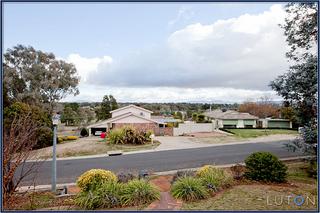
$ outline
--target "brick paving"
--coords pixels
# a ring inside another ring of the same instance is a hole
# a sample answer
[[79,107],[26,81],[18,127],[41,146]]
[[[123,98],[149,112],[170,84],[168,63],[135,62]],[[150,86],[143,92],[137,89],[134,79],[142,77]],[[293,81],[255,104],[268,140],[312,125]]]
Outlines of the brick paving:
[[147,210],[178,210],[181,208],[182,204],[182,202],[173,198],[170,193],[170,188],[171,184],[172,176],[160,176],[155,179],[151,180],[151,184],[152,183],[158,187],[161,192],[160,193],[160,200],[154,202],[150,204],[147,208]]

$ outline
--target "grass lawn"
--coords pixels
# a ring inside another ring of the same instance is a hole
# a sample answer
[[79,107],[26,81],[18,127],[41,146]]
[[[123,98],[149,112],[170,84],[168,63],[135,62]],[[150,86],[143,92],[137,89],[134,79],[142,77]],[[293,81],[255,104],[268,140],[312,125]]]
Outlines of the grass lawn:
[[[182,207],[183,210],[316,210],[317,206],[317,187],[316,180],[308,177],[304,169],[307,165],[303,163],[295,163],[293,164],[289,164],[289,170],[288,183],[280,184],[245,183],[240,183],[215,195],[215,196],[208,199],[197,202],[188,203],[184,203]],[[301,195],[305,198],[305,202],[300,206],[296,205],[293,200],[297,195]],[[292,196],[289,200],[288,204],[288,196]]]
[[273,135],[278,134],[291,134],[296,135],[299,133],[295,130],[279,129],[228,129],[228,131],[234,134],[234,136],[238,137],[239,138],[253,138],[263,136]]

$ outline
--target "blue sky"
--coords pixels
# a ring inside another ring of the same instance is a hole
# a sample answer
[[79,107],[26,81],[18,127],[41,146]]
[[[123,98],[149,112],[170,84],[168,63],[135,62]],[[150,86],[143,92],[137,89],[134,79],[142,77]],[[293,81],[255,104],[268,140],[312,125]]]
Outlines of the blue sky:
[[[227,81],[223,84],[211,83],[206,81],[206,77],[198,78],[191,82],[191,72],[216,73],[216,75],[209,76],[215,79],[225,79],[230,78],[232,72],[247,72],[243,70],[231,70],[229,75],[219,75],[227,69],[219,64],[219,70],[213,68],[218,62],[208,65],[212,67],[211,71],[200,62],[205,56],[195,55],[197,50],[202,50],[199,54],[216,55],[215,59],[221,57],[219,63],[228,60],[236,61],[236,58],[226,58],[213,50],[220,48],[224,50],[232,48],[228,43],[234,43],[249,42],[245,46],[234,49],[239,52],[250,51],[259,43],[259,38],[267,35],[268,31],[278,33],[277,23],[271,23],[277,15],[271,15],[275,13],[280,13],[281,4],[277,9],[271,10],[272,4],[252,3],[233,4],[209,3],[194,4],[158,3],[143,4],[139,3],[130,4],[126,3],[113,4],[109,3],[100,4],[96,3],[58,4],[47,3],[39,4],[22,4],[4,3],[4,49],[9,48],[17,44],[30,45],[43,51],[52,52],[58,57],[74,63],[80,72],[82,79],[89,79],[80,83],[80,95],[76,97],[68,97],[64,100],[79,101],[93,99],[100,100],[104,93],[115,93],[120,100],[155,101],[179,101],[181,90],[193,90],[184,97],[182,101],[198,101],[191,95],[204,89],[204,94],[212,90],[212,95],[204,95],[201,101],[215,100],[230,101],[242,101],[249,98],[253,98],[258,94],[271,93],[266,85],[250,87],[250,83],[238,83],[237,79]],[[216,96],[214,90],[241,89],[253,94],[230,99]],[[214,27],[213,31],[207,34],[201,45],[192,43],[194,39],[183,41],[190,35],[194,36],[210,27]],[[153,96],[155,88],[176,92],[171,95],[162,95],[158,100]],[[190,51],[193,58],[199,59],[197,66],[176,61],[184,57],[186,61],[192,56],[185,54]],[[123,77],[138,73],[139,79],[133,78],[131,82]],[[89,91],[100,90],[97,96],[90,98]],[[231,31],[238,33],[233,38],[231,33],[224,33],[231,27],[236,30]],[[94,83],[97,75],[105,77],[102,82]],[[212,39],[216,38],[218,30],[223,37],[212,43]],[[255,17],[261,17],[261,26],[254,22]],[[137,94],[146,89],[150,91],[142,97]],[[169,74],[159,75],[171,71],[173,80],[165,77]],[[184,68],[194,66],[193,72]],[[210,44],[212,48],[207,49],[201,48]],[[166,64],[166,66],[158,66],[157,62]],[[246,58],[242,58],[243,62],[250,63]],[[225,28],[220,29],[219,20]],[[274,41],[275,47],[279,47],[277,41]],[[115,80],[109,81],[110,75]],[[256,29],[260,32],[249,32]],[[277,66],[283,69],[284,64]],[[154,74],[155,78],[147,77]],[[263,54],[258,51],[255,55]],[[250,40],[257,43],[250,44]],[[266,50],[267,57],[270,52]],[[175,59],[172,55],[179,56]],[[274,74],[286,71],[282,70]]]

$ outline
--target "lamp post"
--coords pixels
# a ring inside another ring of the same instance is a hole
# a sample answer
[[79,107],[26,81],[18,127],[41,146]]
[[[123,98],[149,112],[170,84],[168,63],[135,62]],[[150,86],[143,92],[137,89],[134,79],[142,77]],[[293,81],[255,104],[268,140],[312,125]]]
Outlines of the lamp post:
[[53,128],[53,146],[52,169],[52,185],[51,189],[53,193],[56,193],[56,153],[57,135],[57,126],[59,122],[60,118],[60,115],[58,114],[54,114],[52,118]]

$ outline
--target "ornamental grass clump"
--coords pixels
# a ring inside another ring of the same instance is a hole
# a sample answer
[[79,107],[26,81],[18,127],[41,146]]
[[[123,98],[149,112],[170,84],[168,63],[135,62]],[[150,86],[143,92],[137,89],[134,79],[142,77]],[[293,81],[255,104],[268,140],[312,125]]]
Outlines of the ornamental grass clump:
[[136,179],[132,180],[125,184],[124,185],[122,200],[123,205],[128,206],[134,206],[139,205],[148,204],[154,201],[155,200],[159,200],[160,198],[160,193],[158,189],[145,180],[141,179],[140,180]]
[[203,184],[209,191],[213,192],[217,191],[221,188],[229,187],[231,184],[232,186],[233,178],[231,174],[230,174],[226,171],[222,169],[214,167],[215,166],[206,165],[201,168],[197,171],[197,175],[201,180]]
[[92,210],[90,209],[105,208],[111,208],[118,207],[122,206],[121,199],[123,191],[123,184],[115,182],[106,182],[99,187],[94,190],[84,191],[80,192],[77,197],[76,196],[75,202],[78,206],[82,208]]
[[77,182],[77,186],[83,191],[95,190],[95,189],[99,187],[103,184],[109,182],[117,182],[117,176],[112,172],[108,170],[98,169],[92,169],[84,173],[78,178]]
[[246,168],[245,177],[249,179],[254,180],[268,182],[278,182],[278,183],[287,181],[286,180],[287,174],[287,166],[282,162],[275,156],[272,154],[268,152],[256,152],[247,157],[245,161]]
[[200,179],[188,176],[184,176],[186,177],[179,178],[172,186],[171,191],[172,196],[177,199],[181,199],[185,201],[195,201],[201,199],[207,198],[209,194],[208,193],[206,188],[202,183]]

